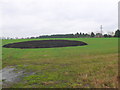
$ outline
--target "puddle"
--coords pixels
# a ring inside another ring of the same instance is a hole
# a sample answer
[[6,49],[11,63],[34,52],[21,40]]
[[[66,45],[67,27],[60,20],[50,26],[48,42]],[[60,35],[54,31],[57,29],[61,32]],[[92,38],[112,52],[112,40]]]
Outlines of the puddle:
[[2,76],[2,78],[0,78],[0,84],[4,86],[6,86],[6,84],[11,83],[15,83],[19,81],[20,81],[20,76],[23,76],[24,75],[24,71],[16,71],[15,68],[11,67],[6,67],[7,68],[3,68],[1,71],[0,69],[0,73]]
[[0,85],[3,85],[1,86],[6,87],[11,86],[11,85],[20,81],[22,77],[27,76],[32,74],[34,73],[27,73],[24,71],[19,71],[15,69],[17,68],[9,67],[5,67],[7,68],[2,68],[4,69],[0,70],[0,75],[2,75],[2,78],[0,78]]
[[8,82],[6,81],[13,82],[15,81],[19,78],[17,77],[23,75],[23,71],[18,71],[20,72],[15,71],[15,68],[7,68],[9,67],[2,69],[0,72],[1,74],[2,72],[2,81],[5,81]]

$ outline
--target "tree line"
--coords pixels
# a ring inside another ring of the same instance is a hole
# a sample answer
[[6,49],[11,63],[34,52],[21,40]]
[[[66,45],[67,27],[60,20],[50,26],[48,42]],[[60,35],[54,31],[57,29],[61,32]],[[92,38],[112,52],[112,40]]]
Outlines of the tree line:
[[44,35],[37,37],[30,37],[31,39],[38,38],[90,38],[97,37],[95,38],[99,37],[103,37],[107,38],[110,37],[108,38],[113,37],[120,37],[120,30],[118,30],[120,29],[116,30],[114,35],[106,34],[102,35],[101,33],[96,33],[96,34],[93,32],[89,33],[91,34],[85,33],[80,33],[82,32],[78,33],[78,32],[75,34],[63,34],[49,35]]
[[[119,29],[115,31],[114,35],[107,34],[103,34],[103,35],[100,33],[96,33],[96,34],[93,32],[89,33],[91,34],[85,33],[80,33],[82,32],[78,33],[78,32],[75,34],[62,34],[48,35],[44,35],[36,37],[32,37],[22,38],[19,39],[32,39],[45,38],[96,38],[103,37],[107,38],[114,37],[120,37],[120,30]],[[6,37],[8,38],[2,38],[5,39],[14,39],[12,38]],[[14,38],[17,39],[18,39],[18,37]]]

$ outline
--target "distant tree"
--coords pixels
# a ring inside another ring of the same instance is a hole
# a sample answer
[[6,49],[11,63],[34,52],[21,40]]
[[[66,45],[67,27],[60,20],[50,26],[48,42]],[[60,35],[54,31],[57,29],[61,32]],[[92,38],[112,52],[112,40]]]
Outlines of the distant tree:
[[88,38],[89,36],[90,38],[90,35],[86,33],[84,36]]
[[120,30],[118,29],[115,33],[114,37],[120,37]]
[[80,36],[78,32],[75,34],[76,39],[77,38]]
[[95,35],[92,31],[91,33],[91,37],[95,37]]
[[82,33],[80,31],[79,37],[82,37]]
[[110,33],[102,35],[106,38],[107,37],[109,37],[109,38],[114,36]]
[[112,35],[108,35],[109,38],[113,36]]
[[82,37],[85,37],[85,35],[86,34],[82,33]]
[[102,34],[100,33],[96,33],[96,36],[94,37],[102,37]]
[[35,37],[30,37],[30,39],[35,39]]
[[81,35],[82,35],[81,31],[80,34]]
[[108,37],[108,35],[106,34],[102,35],[105,37]]

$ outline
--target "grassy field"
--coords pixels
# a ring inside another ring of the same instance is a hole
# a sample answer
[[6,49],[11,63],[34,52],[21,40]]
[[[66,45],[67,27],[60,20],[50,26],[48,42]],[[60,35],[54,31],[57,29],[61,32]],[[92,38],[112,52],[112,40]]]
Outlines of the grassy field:
[[[3,48],[2,58],[3,68],[7,66],[12,66],[17,68],[18,69],[22,70],[26,70],[26,72],[34,72],[35,74],[24,77],[21,82],[19,82],[9,87],[19,88],[23,87],[24,88],[110,88],[108,87],[113,88],[117,87],[118,66],[118,39],[116,38],[64,38],[64,40],[73,40],[82,41],[88,43],[88,45],[84,46],[65,47],[59,48],[49,48],[29,49],[21,49],[7,48]],[[3,40],[3,45],[6,44],[16,42],[32,40],[36,40],[34,39],[23,39],[19,40]],[[39,39],[42,40],[44,39]]]

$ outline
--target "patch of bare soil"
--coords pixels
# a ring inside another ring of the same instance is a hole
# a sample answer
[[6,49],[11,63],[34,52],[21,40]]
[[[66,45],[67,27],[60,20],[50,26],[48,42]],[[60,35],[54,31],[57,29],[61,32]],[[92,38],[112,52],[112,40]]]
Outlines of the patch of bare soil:
[[23,49],[28,48],[48,48],[63,47],[76,46],[80,46],[87,45],[87,43],[80,41],[66,40],[33,40],[35,41],[30,41],[20,42],[8,44],[7,44],[2,47],[9,48],[19,48]]

